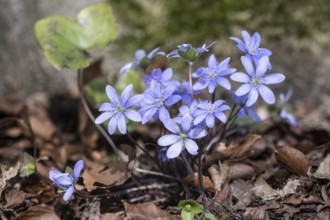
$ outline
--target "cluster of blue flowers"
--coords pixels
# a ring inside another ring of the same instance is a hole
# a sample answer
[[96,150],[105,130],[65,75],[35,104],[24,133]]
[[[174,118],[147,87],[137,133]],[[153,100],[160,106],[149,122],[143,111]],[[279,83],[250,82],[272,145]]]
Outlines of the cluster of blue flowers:
[[[185,149],[192,155],[198,154],[198,146],[195,140],[205,137],[210,129],[214,128],[217,123],[226,123],[228,119],[226,113],[232,111],[224,100],[213,100],[195,99],[193,95],[200,94],[205,88],[211,94],[215,93],[216,88],[220,87],[232,94],[233,100],[239,107],[237,114],[239,118],[247,115],[256,121],[260,121],[260,117],[253,111],[259,96],[268,104],[275,104],[275,95],[268,86],[284,82],[285,76],[281,73],[265,74],[271,67],[269,57],[272,53],[267,49],[259,47],[261,39],[259,33],[254,33],[252,38],[247,31],[241,31],[243,41],[236,37],[229,38],[237,43],[237,47],[245,54],[240,58],[245,71],[239,72],[229,64],[229,57],[219,62],[213,53],[209,58],[207,67],[199,67],[190,77],[195,79],[195,83],[180,82],[172,78],[173,72],[171,68],[163,70],[157,68],[152,70],[151,74],[145,74],[144,79],[146,90],[141,94],[130,97],[133,87],[129,84],[120,97],[109,84],[105,90],[111,102],[102,104],[98,110],[103,113],[96,118],[95,123],[99,124],[109,119],[108,130],[110,134],[114,134],[116,127],[122,135],[127,133],[126,124],[128,119],[145,124],[151,120],[160,120],[170,133],[159,138],[158,146],[169,146],[167,153],[167,158],[175,158]],[[147,55],[144,50],[138,50],[135,55],[135,62],[126,64],[120,71],[121,74],[127,72],[132,68],[140,68],[145,70],[154,56],[159,55],[165,56],[169,59],[174,58],[181,58],[192,66],[198,57],[209,50],[214,43],[197,48],[189,44],[181,44],[174,50],[166,55],[157,48],[152,51]],[[230,80],[241,84],[236,91],[231,91],[232,86]],[[178,108],[179,112],[178,116],[173,116],[172,112],[173,107]]]

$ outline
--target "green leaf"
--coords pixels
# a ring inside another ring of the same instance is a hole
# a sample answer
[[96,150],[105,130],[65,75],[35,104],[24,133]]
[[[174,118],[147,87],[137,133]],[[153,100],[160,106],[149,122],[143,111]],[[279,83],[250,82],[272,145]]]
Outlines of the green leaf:
[[65,172],[65,173],[69,173],[72,177],[74,176],[74,172],[73,172],[72,168],[67,166]]
[[183,210],[195,212],[193,213],[197,214],[202,213],[204,208],[203,207],[203,206],[199,204],[199,203],[194,200],[181,200],[178,205],[179,208]]
[[182,220],[194,220],[194,213],[190,211],[182,210],[181,214]]
[[61,69],[65,67],[76,69],[87,67],[93,60],[87,56],[85,50],[105,47],[109,42],[115,38],[116,34],[116,26],[111,7],[108,3],[100,3],[84,9],[77,15],[77,22],[69,18],[56,16],[46,18],[38,21],[35,25],[35,36],[36,40],[43,51],[48,61],[57,69]]
[[23,177],[28,176],[35,172],[35,167],[34,160],[32,156],[25,152],[24,151],[23,160],[23,164],[20,169],[20,176]]
[[204,217],[205,220],[217,220],[217,219],[213,214],[209,212],[205,212]]

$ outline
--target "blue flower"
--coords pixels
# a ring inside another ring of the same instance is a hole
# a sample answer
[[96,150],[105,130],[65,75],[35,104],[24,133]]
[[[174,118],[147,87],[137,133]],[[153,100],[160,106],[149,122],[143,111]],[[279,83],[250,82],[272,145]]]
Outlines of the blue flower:
[[63,197],[64,202],[65,201],[69,200],[72,195],[74,191],[74,186],[84,166],[84,164],[83,160],[80,160],[75,163],[73,173],[63,173],[57,170],[50,170],[49,173],[49,178],[59,187],[63,190],[66,191]]
[[248,97],[247,95],[241,96],[236,96],[234,93],[234,100],[235,102],[239,107],[240,108],[238,113],[237,114],[238,118],[242,118],[246,116],[247,115],[251,117],[254,121],[261,121],[260,117],[254,112],[255,104],[249,107],[245,106]]
[[[190,87],[189,82],[181,82],[177,88],[177,90],[173,93],[176,95],[180,95],[181,97],[182,102],[187,105],[191,104],[192,100],[190,92]],[[200,91],[192,90],[193,94],[195,95],[200,93]]]
[[[229,38],[237,43],[237,47],[243,52],[244,52],[246,57],[255,63],[255,65],[258,65],[260,59],[264,56],[271,56],[272,52],[269,50],[265,48],[259,48],[260,43],[261,41],[260,34],[256,31],[251,38],[250,34],[247,31],[243,30],[241,32],[244,42],[240,39],[236,37],[231,37]],[[271,67],[270,63],[269,62],[268,66],[269,70]]]
[[126,128],[126,123],[125,116],[130,120],[137,122],[141,122],[141,117],[138,112],[130,108],[133,106],[138,104],[141,99],[141,95],[136,95],[129,97],[133,89],[133,85],[131,84],[125,88],[120,98],[117,93],[113,87],[109,85],[106,87],[106,91],[107,95],[111,102],[109,103],[104,103],[99,107],[99,111],[103,113],[96,118],[95,123],[100,124],[109,119],[110,119],[108,126],[108,131],[111,135],[115,133],[117,126],[121,134],[126,134],[127,129]]
[[281,83],[286,77],[281,73],[273,73],[266,76],[264,75],[267,70],[267,66],[269,63],[269,57],[266,56],[261,58],[255,70],[251,61],[247,57],[243,56],[240,58],[245,69],[246,73],[239,72],[235,73],[230,76],[231,79],[237,82],[244,83],[236,90],[235,95],[239,96],[243,96],[249,94],[246,102],[246,106],[249,107],[253,105],[257,101],[259,94],[260,94],[264,101],[269,104],[275,104],[275,98],[274,94],[266,85]]
[[173,134],[168,134],[163,136],[158,139],[158,145],[163,146],[170,146],[167,151],[167,158],[173,158],[178,157],[182,150],[186,149],[192,155],[198,155],[198,146],[193,139],[199,139],[207,135],[207,131],[203,127],[199,126],[193,126],[189,117],[183,117],[182,120],[181,126],[173,120],[169,119],[164,122],[165,127]]
[[289,89],[287,93],[288,94],[281,94],[279,95],[280,103],[280,118],[284,119],[284,120],[292,126],[297,126],[298,124],[294,116],[285,110],[285,106],[286,104],[289,100],[292,94],[292,89]]
[[208,45],[204,44],[203,46],[199,48],[195,48],[190,44],[183,44],[176,47],[178,48],[174,50],[167,55],[168,60],[169,59],[174,58],[181,58],[185,60],[185,61],[189,63],[193,63],[199,55],[200,56],[202,53],[210,51],[209,50],[209,48],[216,42],[214,42]]
[[227,118],[223,111],[230,110],[230,106],[223,104],[226,103],[222,100],[218,100],[213,103],[211,101],[207,100],[200,100],[196,106],[196,108],[195,112],[196,116],[193,120],[193,124],[196,125],[200,124],[205,122],[206,126],[210,128],[213,128],[215,123],[215,118],[216,118],[222,122],[226,124]]
[[120,70],[120,74],[124,72],[129,72],[130,69],[133,68],[141,67],[142,69],[146,69],[148,66],[152,58],[157,55],[161,55],[165,56],[165,53],[163,52],[158,52],[159,50],[159,48],[155,48],[155,49],[151,51],[147,56],[146,53],[144,50],[140,49],[135,52],[135,62],[128,63],[123,66]]
[[171,80],[173,73],[172,68],[168,68],[163,71],[159,68],[155,68],[157,69],[153,69],[150,75],[145,75],[145,80],[144,78],[145,83],[147,86],[151,86],[151,82],[154,81],[156,82],[163,87],[171,85],[176,86],[179,84],[177,81],[173,80]]
[[202,67],[198,68],[196,72],[192,75],[194,78],[198,78],[198,81],[193,85],[193,89],[196,90],[201,90],[207,87],[208,87],[208,89],[209,93],[213,93],[217,84],[223,87],[228,90],[232,89],[231,88],[231,85],[228,79],[227,80],[224,76],[234,73],[237,70],[233,68],[230,68],[229,64],[230,58],[227,58],[220,63],[219,64],[215,57],[212,53],[209,59],[207,68]]
[[142,124],[144,124],[148,122],[153,116],[156,120],[158,118],[163,122],[168,119],[170,115],[166,107],[173,105],[179,101],[180,101],[181,97],[179,95],[175,95],[173,94],[177,87],[173,86],[168,86],[164,88],[162,88],[159,84],[154,81],[151,82],[151,87],[143,94],[143,98],[141,102],[141,108],[139,111],[142,117]]

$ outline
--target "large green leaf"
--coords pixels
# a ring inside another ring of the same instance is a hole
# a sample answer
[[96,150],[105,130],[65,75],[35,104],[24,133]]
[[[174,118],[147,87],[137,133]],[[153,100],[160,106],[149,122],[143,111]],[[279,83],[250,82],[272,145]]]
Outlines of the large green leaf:
[[46,18],[38,21],[35,25],[35,36],[38,43],[44,52],[47,59],[55,68],[59,69],[66,67],[76,69],[87,67],[92,61],[87,55],[86,50],[105,47],[109,42],[115,38],[116,34],[116,26],[111,7],[108,3],[100,3],[84,9],[77,15],[77,22],[69,18],[56,16]]

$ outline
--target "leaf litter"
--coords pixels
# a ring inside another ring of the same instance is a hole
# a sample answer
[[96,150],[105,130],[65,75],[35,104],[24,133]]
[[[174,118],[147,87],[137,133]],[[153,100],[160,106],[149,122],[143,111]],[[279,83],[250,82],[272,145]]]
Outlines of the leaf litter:
[[[1,159],[0,192],[1,197],[0,210],[0,218],[6,219],[180,219],[180,211],[177,206],[178,202],[188,196],[197,200],[199,187],[196,173],[189,173],[175,167],[185,166],[181,160],[168,161],[161,171],[140,149],[136,149],[120,135],[114,135],[113,140],[119,145],[119,150],[127,155],[125,161],[116,160],[106,141],[96,132],[91,123],[81,111],[77,95],[68,94],[64,97],[49,97],[40,93],[23,100],[13,97],[0,101],[0,155]],[[209,199],[208,204],[209,211],[219,219],[327,219],[330,214],[330,170],[329,131],[302,126],[294,128],[280,122],[275,122],[271,124],[263,123],[257,134],[250,134],[244,137],[234,134],[228,137],[227,142],[216,143],[209,148],[204,160],[203,182]],[[72,200],[66,203],[61,199],[62,195],[56,193],[56,188],[48,178],[48,171],[53,168],[63,171],[67,164],[72,165],[79,159],[83,159],[87,165],[77,183],[77,190]],[[33,141],[37,143],[36,172],[21,176],[20,170],[24,161],[24,152],[33,157]],[[144,129],[138,127],[133,135],[140,143],[151,142],[153,137],[146,133],[150,132],[157,133],[154,128]],[[35,141],[22,121],[24,112],[28,113],[35,136]],[[151,146],[140,144],[143,148],[148,150],[152,155],[156,155],[158,149]],[[52,107],[57,104],[60,98],[62,106]]]

